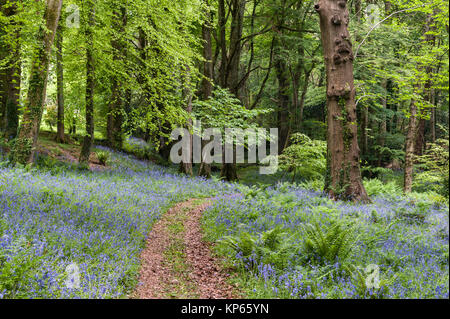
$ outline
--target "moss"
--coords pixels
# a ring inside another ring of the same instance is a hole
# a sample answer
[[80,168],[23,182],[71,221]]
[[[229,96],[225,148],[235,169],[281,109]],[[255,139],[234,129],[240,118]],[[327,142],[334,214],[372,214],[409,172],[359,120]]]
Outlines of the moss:
[[30,160],[32,152],[33,152],[33,139],[31,138],[17,138],[14,142],[11,153],[10,154],[10,160],[13,164],[17,164],[18,163],[24,165],[28,164],[29,160]]

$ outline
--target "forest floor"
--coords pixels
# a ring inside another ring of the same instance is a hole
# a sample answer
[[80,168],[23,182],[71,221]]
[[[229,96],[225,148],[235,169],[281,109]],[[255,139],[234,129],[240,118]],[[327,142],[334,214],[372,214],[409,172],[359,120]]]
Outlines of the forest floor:
[[[78,164],[81,150],[81,145],[73,140],[68,139],[66,143],[57,143],[55,140],[56,135],[52,132],[47,132],[45,131],[40,133],[39,138],[37,152],[46,155],[53,159],[71,164]],[[103,165],[101,165],[99,161],[95,152],[91,152],[89,160],[89,169],[103,170],[107,168]]]
[[132,298],[147,299],[165,299],[169,298],[196,299],[229,299],[237,297],[236,289],[227,283],[229,276],[220,266],[220,262],[212,256],[209,244],[204,241],[200,223],[201,214],[210,204],[209,200],[190,199],[191,200],[175,205],[154,225],[150,234],[146,241],[146,247],[141,254],[142,267],[140,272],[139,285]]

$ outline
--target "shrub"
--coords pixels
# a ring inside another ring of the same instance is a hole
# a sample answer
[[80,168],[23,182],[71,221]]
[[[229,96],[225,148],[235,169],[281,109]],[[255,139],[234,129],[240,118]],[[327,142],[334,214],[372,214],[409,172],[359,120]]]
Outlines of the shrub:
[[306,180],[319,179],[325,174],[326,168],[326,159],[327,147],[326,142],[317,140],[311,140],[308,136],[298,133],[292,136],[291,141],[292,144],[284,150],[282,155],[279,157],[280,163],[280,167],[284,170],[292,174],[293,174],[293,181],[296,175],[299,175]]
[[48,127],[49,125],[50,130],[53,131],[53,127],[57,125],[57,106],[55,105],[49,105],[46,107],[46,111],[44,116],[44,120],[47,125]]

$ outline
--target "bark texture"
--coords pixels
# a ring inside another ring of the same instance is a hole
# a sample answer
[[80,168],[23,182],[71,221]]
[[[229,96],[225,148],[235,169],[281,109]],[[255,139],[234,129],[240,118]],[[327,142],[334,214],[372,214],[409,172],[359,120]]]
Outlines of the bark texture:
[[415,141],[416,137],[417,115],[417,108],[416,101],[412,100],[410,106],[410,115],[408,125],[405,144],[405,157],[404,180],[404,192],[407,193],[412,191],[413,173],[414,157]]
[[[245,0],[233,0],[228,3],[231,15],[230,33],[229,44],[229,49],[227,49],[226,36],[227,35],[226,26],[227,16],[225,10],[225,0],[219,0],[218,21],[219,19],[219,38],[222,54],[222,58],[219,77],[221,86],[227,89],[243,102],[243,98],[240,93],[241,89],[245,82],[240,80],[240,64],[242,49],[242,37],[244,22],[244,17],[246,2]],[[228,163],[224,163],[221,172],[221,177],[229,181],[238,180],[236,164]]]
[[[123,115],[124,97],[123,82],[120,76],[115,74],[112,79],[112,96],[109,105],[107,120],[107,138],[109,146],[114,149],[118,150],[122,149],[122,135]],[[126,57],[126,44],[121,35],[124,34],[127,21],[127,13],[125,7],[115,8],[113,15],[114,20],[113,27],[114,32],[112,36],[111,44],[113,49],[113,60],[117,65],[117,69],[121,67]]]
[[[208,0],[205,0],[206,10],[206,20],[202,27],[202,37],[204,42],[203,51],[203,56],[205,60],[203,64],[203,79],[201,85],[201,96],[203,100],[207,100],[211,97],[213,89],[213,79],[214,75],[213,58],[212,48],[211,25],[211,14]],[[203,159],[197,175],[209,178],[211,177],[211,165],[207,163],[204,163]],[[202,142],[202,150],[206,143]]]
[[95,14],[94,5],[92,1],[88,1],[87,4],[88,24],[85,29],[86,45],[86,93],[85,97],[86,109],[86,133],[83,140],[79,163],[88,164],[94,137],[94,97],[95,75],[93,52],[93,31],[92,29],[94,24]]
[[[6,42],[1,44],[0,55],[0,59],[7,59],[8,65],[5,70],[0,70],[0,129],[3,130],[7,139],[12,139],[16,138],[19,121],[19,106],[21,78],[20,47],[20,27],[14,19],[12,19],[9,26],[8,33],[6,36]],[[2,14],[7,18],[13,18],[17,13],[18,8],[15,3],[19,0],[8,1],[11,5],[7,7],[3,7],[6,1],[2,0],[0,3]]]
[[328,149],[328,169],[325,189],[331,198],[358,201],[370,201],[362,182],[360,168],[360,152],[357,140],[357,124],[353,67],[353,51],[348,30],[349,16],[346,0],[320,0],[315,6],[315,10],[319,13],[322,43],[325,61],[327,78],[327,115],[328,129],[327,133]]
[[45,27],[41,27],[37,38],[38,48],[31,69],[31,74],[29,82],[28,97],[25,106],[22,121],[16,141],[11,153],[11,159],[13,163],[18,163],[25,164],[32,163],[34,159],[34,151],[36,147],[39,130],[45,101],[48,73],[51,51],[54,40],[57,27],[61,12],[62,0],[47,0],[46,7],[44,15]]
[[63,54],[62,50],[63,44],[63,24],[59,23],[56,36],[57,62],[56,69],[57,67],[57,134],[56,138],[57,142],[62,143],[66,142],[65,141],[64,112],[64,86],[63,63]]

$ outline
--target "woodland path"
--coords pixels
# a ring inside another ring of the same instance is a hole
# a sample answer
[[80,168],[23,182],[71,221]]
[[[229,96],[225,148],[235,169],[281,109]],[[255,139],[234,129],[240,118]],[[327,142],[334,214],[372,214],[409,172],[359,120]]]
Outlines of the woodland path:
[[141,267],[138,287],[131,297],[142,299],[227,299],[236,298],[234,288],[227,283],[228,274],[220,267],[217,259],[212,256],[209,244],[203,241],[200,219],[202,213],[210,204],[209,200],[202,200],[192,199],[185,202],[177,204],[166,212],[159,221],[154,224],[146,243],[146,247],[141,254]]

